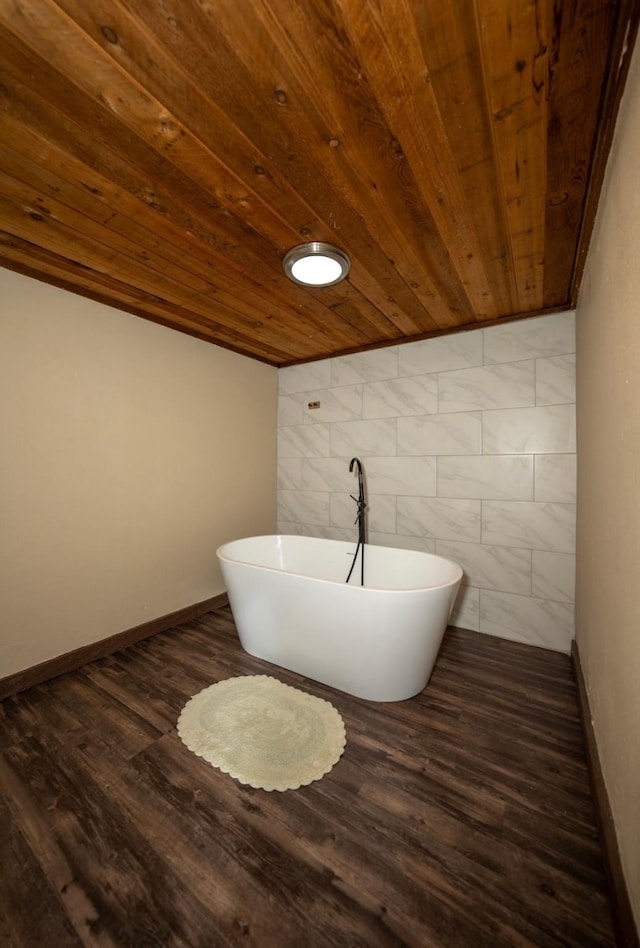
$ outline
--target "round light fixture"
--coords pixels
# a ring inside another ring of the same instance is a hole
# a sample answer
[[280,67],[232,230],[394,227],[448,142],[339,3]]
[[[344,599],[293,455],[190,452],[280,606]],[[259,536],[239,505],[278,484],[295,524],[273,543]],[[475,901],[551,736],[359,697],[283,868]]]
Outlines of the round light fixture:
[[328,286],[338,283],[346,277],[350,269],[350,259],[346,253],[333,245],[327,243],[314,241],[296,246],[287,252],[283,261],[284,271],[291,280],[299,284],[307,286]]

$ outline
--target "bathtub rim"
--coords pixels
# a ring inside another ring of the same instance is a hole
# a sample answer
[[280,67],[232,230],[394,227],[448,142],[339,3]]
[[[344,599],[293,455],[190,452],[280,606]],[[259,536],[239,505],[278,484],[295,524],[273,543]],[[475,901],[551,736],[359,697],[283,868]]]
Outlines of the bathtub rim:
[[276,574],[297,577],[339,588],[347,588],[364,593],[376,593],[402,595],[429,592],[446,589],[456,584],[461,584],[464,574],[462,567],[455,561],[435,553],[417,550],[410,550],[400,547],[388,547],[367,543],[366,547],[392,553],[395,549],[420,556],[434,558],[450,565],[459,575],[445,582],[426,586],[410,586],[399,588],[380,586],[348,584],[344,581],[326,579],[303,573],[295,573],[283,568],[259,564],[236,558],[232,558],[223,554],[226,547],[245,541],[265,539],[278,539],[290,537],[297,540],[353,545],[355,550],[356,541],[335,540],[327,537],[312,537],[295,534],[263,534],[243,537],[228,541],[218,547],[215,553],[218,559],[228,564],[248,567]]

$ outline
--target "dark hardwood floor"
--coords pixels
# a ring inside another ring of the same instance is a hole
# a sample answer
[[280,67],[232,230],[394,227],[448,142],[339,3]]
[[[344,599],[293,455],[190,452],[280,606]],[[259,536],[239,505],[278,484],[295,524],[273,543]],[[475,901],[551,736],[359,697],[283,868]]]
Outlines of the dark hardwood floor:
[[[353,698],[250,657],[239,646],[228,607],[6,700],[0,707],[0,943],[4,946],[190,946],[462,946],[601,946],[614,944],[571,665],[567,656],[459,630],[448,630],[432,679],[420,697],[384,706]],[[267,673],[333,702],[344,718],[348,743],[343,757],[327,777],[303,789],[278,794],[245,788],[188,751],[175,733],[176,718],[188,698],[212,682],[232,675]]]

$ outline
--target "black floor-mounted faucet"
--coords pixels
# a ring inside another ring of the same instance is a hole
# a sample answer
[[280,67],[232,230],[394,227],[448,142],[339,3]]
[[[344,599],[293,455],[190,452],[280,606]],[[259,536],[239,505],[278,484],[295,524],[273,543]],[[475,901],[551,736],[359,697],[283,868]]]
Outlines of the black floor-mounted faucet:
[[361,555],[361,585],[364,585],[364,553],[366,538],[365,515],[366,504],[365,499],[363,477],[363,471],[361,462],[356,456],[350,460],[349,471],[353,472],[355,466],[357,466],[358,480],[358,498],[350,495],[357,505],[357,511],[355,523],[358,525],[358,542],[352,563],[345,583],[349,583],[359,552]]

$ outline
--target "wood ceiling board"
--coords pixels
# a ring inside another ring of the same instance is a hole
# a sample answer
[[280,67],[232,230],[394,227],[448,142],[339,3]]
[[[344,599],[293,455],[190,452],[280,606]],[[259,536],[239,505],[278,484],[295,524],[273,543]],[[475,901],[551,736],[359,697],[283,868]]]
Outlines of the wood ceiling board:
[[[629,19],[639,18],[630,0],[462,0],[454,5],[430,0],[221,0],[214,4],[188,0],[6,0],[0,8],[0,203],[1,254],[7,265],[73,289],[279,365],[421,338],[569,306],[599,182],[594,166],[601,128],[611,124],[605,91]],[[328,289],[305,289],[286,280],[281,259],[289,247],[305,240],[334,241],[352,256],[349,280]]]
[[[616,11],[607,3],[580,3],[576,1],[558,7],[554,25],[549,63],[548,163],[545,228],[548,244],[554,251],[545,255],[544,278],[544,299],[547,306],[569,299],[576,251],[578,247],[598,130],[598,120],[603,114],[605,89],[598,85],[597,77],[608,75],[607,55],[611,52],[602,42],[602,36],[615,35]],[[581,106],[581,101],[600,101],[600,107],[586,112]]]
[[[223,107],[226,112],[262,150],[266,170],[289,180],[313,212],[313,218],[300,229],[300,240],[324,240],[346,246],[353,261],[349,281],[393,322],[402,319],[401,329],[408,334],[438,328],[438,323],[430,316],[374,238],[371,221],[365,218],[355,198],[364,188],[366,209],[383,235],[399,228],[387,206],[383,215],[375,214],[370,181],[361,182],[361,168],[355,177],[340,156],[340,132],[334,120],[319,111],[321,100],[316,73],[309,65],[300,67],[301,79],[295,72],[296,59],[289,49],[286,55],[279,54],[271,37],[250,14],[249,3],[226,5],[223,18],[220,9],[208,6],[192,24],[183,5],[176,4],[172,14],[160,11],[152,0],[138,0],[147,21],[151,20],[178,60],[193,62],[198,81]],[[437,307],[443,321],[450,318],[435,289],[429,294],[429,304]],[[218,42],[214,55],[209,54],[205,39],[213,34]],[[226,28],[236,39],[234,48],[224,41]],[[304,90],[300,81],[309,81],[310,89]],[[306,60],[313,55],[309,47]],[[247,90],[243,97],[238,90]]]

